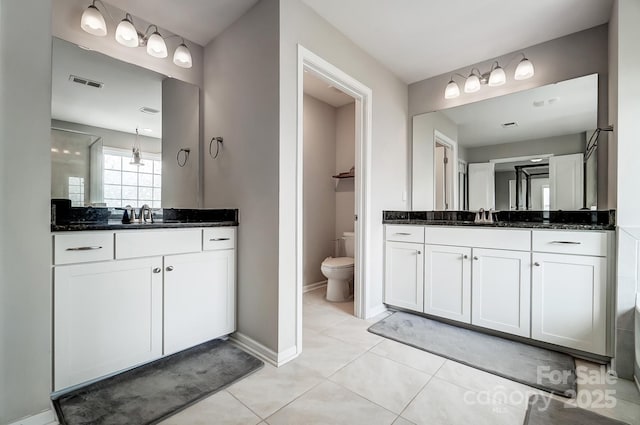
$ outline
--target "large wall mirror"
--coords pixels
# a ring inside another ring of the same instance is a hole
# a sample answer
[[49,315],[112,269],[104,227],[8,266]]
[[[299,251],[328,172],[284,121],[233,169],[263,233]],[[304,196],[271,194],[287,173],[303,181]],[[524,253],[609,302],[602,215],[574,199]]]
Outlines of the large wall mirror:
[[[199,109],[199,88],[138,66],[123,62],[94,51],[87,50],[54,37],[52,55],[52,131],[51,136],[52,174],[51,197],[71,200],[73,206],[120,207],[149,205],[153,208],[168,207],[194,208],[200,206],[199,153],[200,140]],[[134,150],[140,152],[137,159]]]
[[595,74],[444,110],[413,116],[412,171],[412,210],[477,210],[481,208],[499,210],[573,210],[598,207],[598,176],[607,174],[606,164],[598,164],[596,151],[587,151],[587,143],[597,127],[598,97],[598,76]]

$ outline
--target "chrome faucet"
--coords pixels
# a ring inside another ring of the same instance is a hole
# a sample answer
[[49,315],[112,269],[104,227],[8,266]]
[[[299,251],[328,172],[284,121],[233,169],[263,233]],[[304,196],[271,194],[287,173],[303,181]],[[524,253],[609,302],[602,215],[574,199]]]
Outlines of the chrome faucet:
[[144,204],[140,209],[139,215],[138,215],[140,222],[146,222],[153,223],[154,221],[152,211],[149,205],[148,204]]

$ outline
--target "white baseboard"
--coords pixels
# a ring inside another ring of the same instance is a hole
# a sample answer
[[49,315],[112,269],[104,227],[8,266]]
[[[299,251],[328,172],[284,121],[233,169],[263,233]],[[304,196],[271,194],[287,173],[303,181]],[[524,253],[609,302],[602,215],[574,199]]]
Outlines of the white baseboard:
[[283,351],[278,354],[278,367],[281,366],[298,357],[299,353],[297,347],[293,346],[288,349]]
[[50,409],[45,411],[38,414],[21,419],[8,425],[51,425],[58,424],[57,418],[53,411]]
[[387,307],[383,304],[379,305],[375,307],[369,308],[368,307],[365,319],[369,319],[386,312],[388,311]]
[[637,388],[638,390],[639,392],[640,390],[640,377],[636,376],[634,376],[634,380]]
[[326,280],[306,285],[304,285],[303,289],[303,293],[309,292],[317,289],[327,285],[328,280]]
[[229,336],[231,341],[247,351],[265,362],[277,367],[278,366],[277,353],[251,338],[239,332],[236,332]]

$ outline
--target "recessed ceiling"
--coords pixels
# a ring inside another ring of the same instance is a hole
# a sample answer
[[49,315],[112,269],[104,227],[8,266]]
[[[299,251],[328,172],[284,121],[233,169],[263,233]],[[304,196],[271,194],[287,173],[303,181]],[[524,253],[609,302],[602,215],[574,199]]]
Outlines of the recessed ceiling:
[[438,75],[592,27],[608,22],[613,0],[374,0],[302,0],[354,42],[407,83],[411,83]]
[[[161,138],[162,132],[162,113],[150,114],[141,112],[140,108],[146,107],[162,111],[162,80],[166,77],[158,73],[114,59],[94,51],[84,50],[73,44],[53,37],[52,78],[52,119],[61,120],[135,134],[135,129],[140,128],[140,134],[150,137]],[[70,81],[70,74],[79,77],[104,84],[102,88],[97,88]],[[150,132],[142,129],[150,129]]]
[[354,98],[346,94],[340,90],[332,86],[320,78],[315,76],[310,72],[305,72],[304,74],[303,87],[304,93],[332,106],[337,108],[354,102]]
[[151,1],[145,0],[109,0],[105,2],[167,30],[205,47],[214,38],[252,7],[259,0],[155,0]]

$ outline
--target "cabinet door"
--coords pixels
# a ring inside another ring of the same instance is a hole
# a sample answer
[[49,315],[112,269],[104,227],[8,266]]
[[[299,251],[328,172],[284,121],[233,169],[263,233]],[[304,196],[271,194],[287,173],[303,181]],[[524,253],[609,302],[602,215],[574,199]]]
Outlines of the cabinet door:
[[602,257],[533,253],[532,290],[532,338],[543,341],[602,355],[606,355],[606,259]]
[[419,244],[398,242],[386,242],[385,258],[385,302],[391,305],[421,312],[423,311],[423,245]]
[[160,257],[64,266],[54,267],[54,387],[55,391],[128,368],[160,357],[162,353],[162,261]]
[[471,248],[450,246],[425,245],[425,277],[424,312],[430,314],[470,324],[471,316],[471,269],[470,265]]
[[530,337],[530,256],[529,252],[473,248],[472,280],[472,324],[500,331],[525,337]]
[[164,257],[165,276],[164,289],[164,354],[170,354],[235,331],[235,250],[220,250],[200,253],[169,256]]

